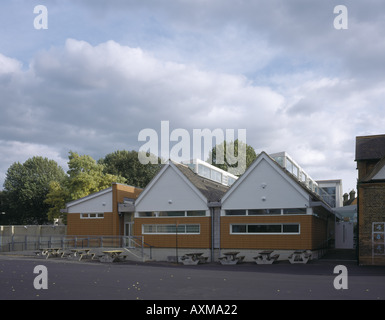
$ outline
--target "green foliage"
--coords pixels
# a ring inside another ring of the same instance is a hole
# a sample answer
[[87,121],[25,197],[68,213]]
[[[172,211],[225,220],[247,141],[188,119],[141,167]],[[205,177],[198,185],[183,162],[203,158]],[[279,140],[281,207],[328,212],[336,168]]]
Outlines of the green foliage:
[[[220,144],[213,147],[209,154],[209,157],[206,161],[219,168],[227,171],[231,172],[231,169],[238,169],[244,166],[244,169],[247,169],[256,158],[257,156],[254,149],[250,146],[243,142],[237,139],[234,141],[227,142],[225,141]],[[234,174],[239,175],[243,173],[242,171]]]
[[80,155],[71,151],[69,154],[69,158],[68,165],[69,169],[67,172],[68,176],[59,183],[55,182],[51,183],[49,192],[45,201],[45,203],[51,205],[48,213],[49,221],[59,217],[63,218],[64,223],[66,220],[66,215],[60,212],[60,210],[65,208],[65,203],[74,200],[81,198],[109,187],[115,182],[120,183],[125,183],[126,179],[119,175],[113,175],[108,173],[104,173],[104,165],[96,162],[93,158],[87,155]]
[[[131,151],[123,150],[121,151],[117,151],[113,153],[108,154],[103,158],[98,161],[98,163],[104,165],[104,171],[106,174],[119,175],[123,176],[126,180],[127,184],[132,186],[144,188],[151,180],[161,168],[161,164],[141,164],[139,160],[137,151]],[[158,163],[161,161],[159,159]]]
[[44,201],[49,191],[49,186],[52,181],[59,181],[65,178],[64,170],[54,161],[41,157],[32,157],[22,164],[18,162],[11,165],[7,171],[6,178],[4,183],[3,200],[6,206],[6,216],[8,223],[17,224],[28,224],[37,223],[42,224],[47,222],[48,205]]

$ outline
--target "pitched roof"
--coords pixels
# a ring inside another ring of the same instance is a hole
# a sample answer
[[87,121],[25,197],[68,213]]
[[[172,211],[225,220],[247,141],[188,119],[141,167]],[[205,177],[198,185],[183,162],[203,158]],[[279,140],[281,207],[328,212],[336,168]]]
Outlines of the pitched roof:
[[321,202],[331,209],[329,205],[315,192],[309,189],[305,184],[294,177],[288,170],[284,168],[280,165],[269,155],[266,152],[262,151],[253,162],[246,170],[244,174],[231,186],[230,191],[226,194],[225,198],[227,198],[232,191],[241,183],[254,168],[257,164],[262,158],[268,159],[273,164],[277,171],[283,173],[286,178],[291,181],[293,186],[296,186],[298,190],[306,191],[304,192],[310,196],[309,200],[316,202]]
[[356,152],[355,159],[356,161],[365,160],[379,160],[385,156],[385,134],[381,135],[365,136],[360,136],[356,137]]
[[226,186],[203,177],[194,172],[186,165],[177,163],[173,163],[178,170],[202,193],[209,202],[219,202],[224,194],[226,193],[229,188]]

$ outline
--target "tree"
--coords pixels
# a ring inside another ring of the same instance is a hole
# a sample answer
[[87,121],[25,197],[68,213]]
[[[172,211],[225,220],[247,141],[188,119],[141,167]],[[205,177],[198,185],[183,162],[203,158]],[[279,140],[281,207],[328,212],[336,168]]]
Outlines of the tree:
[[104,172],[104,165],[96,162],[93,158],[87,155],[80,155],[74,152],[70,151],[69,156],[67,176],[60,182],[54,182],[50,184],[50,189],[45,201],[50,207],[48,214],[50,220],[57,218],[63,218],[64,223],[66,220],[66,216],[59,211],[65,207],[65,203],[81,198],[109,187],[115,182],[120,183],[125,183],[126,179],[119,175],[114,175]]
[[228,142],[225,141],[222,143],[213,147],[209,154],[209,156],[206,161],[219,168],[239,176],[244,173],[244,172],[251,164],[255,160],[257,156],[253,148],[242,141],[241,141],[237,140]]
[[[123,176],[126,180],[126,183],[133,186],[138,187],[144,188],[151,180],[161,168],[161,164],[144,164],[140,163],[138,156],[138,152],[133,150],[133,151],[122,150],[107,154],[103,159],[99,159],[98,163],[104,165],[104,172],[110,174]],[[160,163],[160,159],[158,162]]]
[[50,181],[61,181],[65,176],[64,170],[53,160],[37,156],[29,159],[23,163],[16,162],[9,167],[7,171],[6,178],[4,183],[3,200],[8,208],[6,213],[8,222],[14,224],[43,224],[47,222],[47,214],[49,207],[44,201],[49,191]]
[[121,183],[125,183],[126,179],[119,175],[113,175],[108,173],[104,173],[104,165],[96,162],[93,158],[87,155],[79,156],[78,154],[71,151],[69,156],[69,160],[68,164],[69,168],[67,172],[69,176],[68,185],[68,190],[69,190],[71,199],[77,199],[106,188],[110,187],[113,182]]

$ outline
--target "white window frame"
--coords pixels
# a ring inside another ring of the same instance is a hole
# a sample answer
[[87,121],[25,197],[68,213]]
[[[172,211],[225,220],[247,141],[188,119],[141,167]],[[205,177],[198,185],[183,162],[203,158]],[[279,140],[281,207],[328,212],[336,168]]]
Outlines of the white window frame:
[[[184,211],[184,214],[182,215],[168,216],[159,216],[159,212],[155,212],[155,217],[154,215],[150,216],[141,216],[142,213],[147,213],[144,211],[140,212],[136,212],[135,215],[136,218],[184,218],[182,217],[200,218],[209,216],[209,211],[207,210],[175,210],[175,212]],[[191,215],[192,212],[198,212],[196,211],[201,211],[206,213],[203,215]]]
[[[81,213],[80,216],[81,219],[104,219],[104,213]],[[95,215],[96,216],[91,216],[91,215]]]
[[[230,224],[230,234],[235,235],[297,235],[301,234],[301,224],[299,223],[234,223]],[[281,225],[281,232],[267,233],[257,233],[247,232],[247,226],[250,225]],[[283,232],[283,226],[286,225],[298,225],[298,232]],[[233,225],[245,225],[246,227],[246,232],[234,232],[232,231],[233,227]]]
[[[178,229],[182,226],[184,226],[185,232],[182,232],[178,231],[178,234],[183,235],[200,235],[201,228],[200,224],[180,224],[178,225]],[[150,226],[155,227],[156,231],[158,226],[161,227],[170,226],[175,227],[175,224],[142,224],[142,234],[147,235],[174,235],[177,233],[176,231],[172,232],[145,232],[145,226]],[[198,232],[186,232],[187,225],[188,226],[198,226]]]

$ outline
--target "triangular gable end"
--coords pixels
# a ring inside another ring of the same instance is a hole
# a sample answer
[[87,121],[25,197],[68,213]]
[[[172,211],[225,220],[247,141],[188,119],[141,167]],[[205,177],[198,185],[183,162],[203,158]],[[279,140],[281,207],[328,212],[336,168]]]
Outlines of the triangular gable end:
[[233,185],[226,194],[222,197],[222,209],[248,209],[295,208],[299,207],[303,208],[310,205],[310,194],[296,181],[286,172],[269,156],[263,151],[246,171]]
[[96,212],[112,212],[112,187],[109,187],[98,192],[91,194],[79,199],[66,203],[66,209],[68,213],[76,212],[77,213],[85,212],[89,213]]
[[146,187],[135,202],[136,211],[169,211],[192,210],[207,210],[207,199],[179,170],[170,160]]

